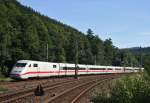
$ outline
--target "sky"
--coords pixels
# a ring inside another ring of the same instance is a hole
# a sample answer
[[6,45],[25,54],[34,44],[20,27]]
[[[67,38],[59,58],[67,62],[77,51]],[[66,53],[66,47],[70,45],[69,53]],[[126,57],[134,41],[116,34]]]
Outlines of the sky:
[[150,0],[17,0],[22,4],[28,6],[41,13],[49,17],[57,20],[63,23],[71,26],[85,33],[86,33],[87,29],[90,28],[92,29],[95,35],[99,35],[99,37],[103,40],[110,38],[112,39],[113,43],[116,47],[123,48],[135,47],[140,46],[145,47],[150,46]]

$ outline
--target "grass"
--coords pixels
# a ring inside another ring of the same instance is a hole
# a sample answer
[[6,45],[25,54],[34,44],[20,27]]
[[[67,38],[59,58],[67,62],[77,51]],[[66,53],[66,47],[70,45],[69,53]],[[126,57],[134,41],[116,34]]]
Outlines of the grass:
[[[4,81],[5,82],[15,81],[9,77],[0,76],[0,81],[2,85]],[[0,85],[0,93],[2,93],[8,91],[8,89],[3,86]]]
[[7,82],[14,81],[12,78],[8,77],[0,77],[0,82]]
[[9,90],[1,86],[0,87],[0,92],[4,92]]

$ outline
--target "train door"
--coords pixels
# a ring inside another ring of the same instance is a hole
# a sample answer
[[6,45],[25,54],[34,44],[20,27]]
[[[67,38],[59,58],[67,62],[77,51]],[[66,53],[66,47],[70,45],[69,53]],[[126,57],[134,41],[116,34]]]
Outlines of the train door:
[[58,63],[54,63],[53,62],[52,67],[51,71],[52,69],[51,74],[53,76],[59,76],[60,74],[59,67]]
[[66,75],[66,65],[64,64],[58,64],[59,66],[59,75],[67,76]]
[[87,75],[88,73],[88,66],[86,64],[86,71],[85,71]]
[[124,74],[126,72],[125,67],[123,67]]
[[58,67],[59,71],[58,72],[58,76],[60,76],[62,71],[62,67],[61,69],[59,62],[58,64]]
[[65,72],[65,76],[67,76],[67,65],[66,63],[64,68],[63,66],[64,69],[63,69]]
[[37,63],[34,63],[33,66],[35,72],[33,72],[35,77],[39,77],[40,75],[39,76],[40,72],[40,69]]

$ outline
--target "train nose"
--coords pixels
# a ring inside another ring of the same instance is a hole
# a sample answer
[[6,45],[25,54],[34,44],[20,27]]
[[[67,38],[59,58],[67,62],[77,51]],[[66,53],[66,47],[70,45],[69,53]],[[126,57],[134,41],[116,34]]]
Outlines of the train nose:
[[19,77],[21,75],[17,74],[10,74],[10,77]]
[[14,70],[13,68],[10,74],[10,77],[14,78],[18,77],[16,78],[20,77],[20,75],[22,71],[20,68],[19,70],[14,68]]
[[20,74],[22,70],[15,70],[15,69],[11,71],[11,74]]

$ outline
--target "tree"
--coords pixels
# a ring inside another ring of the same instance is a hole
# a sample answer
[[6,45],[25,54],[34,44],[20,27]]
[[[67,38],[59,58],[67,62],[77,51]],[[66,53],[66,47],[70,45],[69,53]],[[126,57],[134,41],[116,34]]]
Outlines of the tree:
[[108,65],[112,65],[113,56],[114,52],[114,47],[112,43],[112,41],[109,37],[109,39],[106,39],[104,42],[104,47],[105,55],[104,53],[105,64]]

